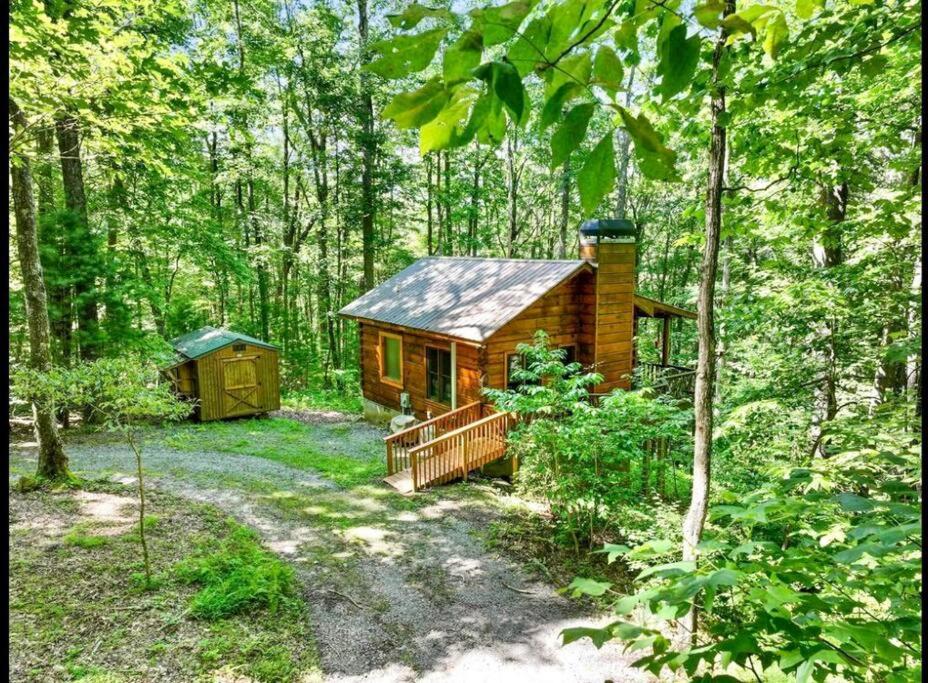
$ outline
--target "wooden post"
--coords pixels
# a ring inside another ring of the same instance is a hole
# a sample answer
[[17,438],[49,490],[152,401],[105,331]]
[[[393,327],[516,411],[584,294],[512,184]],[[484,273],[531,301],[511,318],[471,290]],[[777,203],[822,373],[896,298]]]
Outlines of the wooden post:
[[451,366],[450,370],[451,380],[451,409],[454,410],[457,408],[457,375],[456,352],[456,342],[450,342],[450,360]]
[[392,475],[394,472],[394,466],[393,445],[392,441],[386,441],[386,448],[387,470],[388,475]]
[[670,316],[663,317],[662,344],[662,365],[666,367],[669,365],[670,353]]

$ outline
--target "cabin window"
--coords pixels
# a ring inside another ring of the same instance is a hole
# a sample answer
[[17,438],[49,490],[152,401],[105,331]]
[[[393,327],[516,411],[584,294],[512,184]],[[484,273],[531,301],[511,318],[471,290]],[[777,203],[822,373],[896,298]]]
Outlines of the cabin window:
[[426,395],[429,400],[444,404],[450,405],[451,401],[452,378],[451,369],[451,354],[449,350],[432,347],[426,347]]
[[566,352],[563,360],[564,365],[569,365],[569,364],[577,362],[576,345],[564,345],[559,348]]
[[244,352],[246,349],[246,345],[243,343],[238,343],[233,345],[233,351],[236,352]]
[[380,333],[380,366],[381,381],[401,387],[403,379],[402,354],[402,338],[397,335],[385,333]]

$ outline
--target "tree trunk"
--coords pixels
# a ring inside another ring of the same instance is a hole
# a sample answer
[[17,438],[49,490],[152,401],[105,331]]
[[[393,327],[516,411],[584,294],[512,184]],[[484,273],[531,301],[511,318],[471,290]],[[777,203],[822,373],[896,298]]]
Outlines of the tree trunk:
[[[722,218],[722,195],[726,156],[726,128],[721,120],[726,110],[725,89],[719,78],[720,64],[727,50],[727,31],[722,27],[717,38],[713,56],[711,102],[711,123],[705,225],[706,232],[698,299],[697,329],[698,333],[698,353],[694,397],[694,417],[695,425],[692,494],[689,508],[683,524],[683,560],[696,562],[698,555],[697,546],[701,539],[708,507],[710,488],[713,416],[713,386],[715,375],[714,299]],[[683,619],[684,638],[695,639],[697,625],[697,609],[696,604]],[[727,0],[723,14],[727,16],[735,12],[735,0]]]
[[[70,263],[70,248],[67,235],[56,209],[53,168],[58,162],[55,150],[55,138],[53,128],[41,127],[36,132],[39,167],[36,174],[38,189],[38,240],[48,300],[47,307],[52,337],[52,355],[55,362],[65,368],[71,365],[73,317],[72,306],[71,276],[66,265]],[[58,419],[64,428],[69,427],[70,413],[66,407],[58,410]]]
[[[823,349],[821,353],[820,364],[824,366],[824,373],[816,387],[810,436],[813,446],[813,454],[825,455],[822,443],[822,433],[824,425],[835,418],[837,411],[837,373],[835,340],[837,332],[837,322],[831,318],[820,322],[818,333],[821,339]],[[819,201],[828,221],[828,225],[821,236],[813,244],[812,255],[814,265],[820,269],[827,270],[843,263],[843,252],[841,236],[841,223],[845,220],[849,190],[846,182],[839,185],[823,185],[820,189]]]
[[[35,370],[48,371],[51,367],[50,330],[45,287],[38,246],[36,212],[32,187],[31,168],[27,157],[13,154],[10,159],[11,190],[15,216],[17,249],[22,277],[30,347],[30,364]],[[34,426],[39,449],[37,475],[49,479],[61,479],[69,476],[67,457],[64,452],[52,407],[33,403]],[[9,105],[13,126],[21,132],[26,126],[25,117],[15,101],[10,98]]]
[[[616,219],[622,219],[626,218],[627,202],[628,175],[630,158],[630,146],[631,138],[623,127],[620,131],[619,160],[619,169],[616,190]],[[635,74],[635,66],[630,69],[627,89],[625,106],[629,107],[632,100],[632,90]]]
[[570,196],[570,173],[569,156],[563,164],[561,179],[560,206],[559,234],[558,251],[558,259],[567,259],[567,247],[569,220]]
[[75,272],[74,291],[78,330],[79,355],[82,360],[89,361],[99,357],[100,342],[96,278],[98,260],[96,241],[90,232],[80,150],[79,128],[76,120],[68,115],[56,120],[56,126],[65,201],[69,216],[66,240],[75,247],[71,266]]
[[[362,71],[361,82],[361,111],[362,133],[361,137],[362,157],[362,240],[363,262],[363,282],[362,291],[366,291],[374,287],[374,260],[375,256],[374,231],[375,205],[373,187],[375,148],[373,103],[369,76]],[[369,61],[368,38],[368,9],[367,0],[358,0],[358,25],[362,65]]]

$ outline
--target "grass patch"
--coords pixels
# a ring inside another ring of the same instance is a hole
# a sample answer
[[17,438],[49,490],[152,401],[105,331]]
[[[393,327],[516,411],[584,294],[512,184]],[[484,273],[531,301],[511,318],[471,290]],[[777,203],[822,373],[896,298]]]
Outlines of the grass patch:
[[316,389],[312,391],[295,391],[285,392],[282,396],[282,404],[284,408],[301,409],[332,410],[345,413],[358,414],[363,411],[363,403],[360,391],[354,390],[349,393],[333,390]]
[[347,440],[348,432],[343,425],[309,425],[293,420],[280,418],[216,422],[182,426],[163,440],[167,445],[184,451],[209,450],[259,457],[281,463],[290,467],[318,472],[345,489],[370,482],[384,473],[382,444],[370,442],[356,444]]
[[88,528],[86,524],[78,524],[61,539],[65,545],[74,546],[85,549],[91,549],[100,547],[109,543],[112,538],[102,535],[96,535],[87,533]]
[[291,567],[263,548],[254,532],[229,520],[230,534],[219,542],[213,539],[203,542],[192,556],[180,562],[174,571],[182,582],[201,587],[190,603],[190,614],[210,620],[215,620],[240,613],[247,608],[266,608],[274,614],[282,607],[294,606],[295,588],[294,573]]
[[[318,660],[307,611],[296,591],[281,590],[290,568],[260,546],[254,535],[231,523],[214,507],[193,504],[157,490],[149,491],[149,506],[154,514],[145,519],[156,582],[153,590],[139,590],[133,578],[141,571],[140,553],[131,531],[106,537],[107,543],[94,540],[99,524],[85,515],[74,491],[44,491],[10,495],[9,644],[10,681],[59,681],[238,680],[242,678],[268,683],[319,678]],[[183,582],[173,569],[195,558],[201,561],[209,576],[225,577],[224,588],[248,587],[232,596],[215,588],[209,594],[222,600],[204,600],[214,614],[226,613],[211,620],[196,617],[193,608],[208,586]],[[97,488],[132,501],[135,494],[134,487],[100,484]],[[235,610],[227,608],[236,601],[249,606]],[[240,570],[223,573],[219,570],[234,565]],[[274,595],[287,594],[285,601]]]

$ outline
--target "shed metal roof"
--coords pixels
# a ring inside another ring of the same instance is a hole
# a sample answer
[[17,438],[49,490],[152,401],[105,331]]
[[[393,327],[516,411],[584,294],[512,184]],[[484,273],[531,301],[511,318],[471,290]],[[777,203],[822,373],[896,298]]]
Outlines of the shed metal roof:
[[279,348],[274,345],[244,334],[225,329],[215,328],[210,326],[206,326],[173,339],[170,343],[181,356],[180,361],[196,359],[235,342],[242,342],[275,350]]
[[401,326],[445,335],[473,342],[483,342],[547,292],[590,265],[584,260],[538,260],[454,257],[426,257],[419,260],[340,310],[341,315]]

